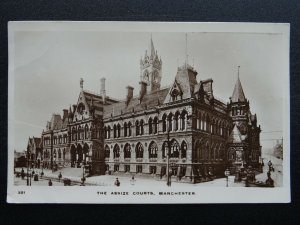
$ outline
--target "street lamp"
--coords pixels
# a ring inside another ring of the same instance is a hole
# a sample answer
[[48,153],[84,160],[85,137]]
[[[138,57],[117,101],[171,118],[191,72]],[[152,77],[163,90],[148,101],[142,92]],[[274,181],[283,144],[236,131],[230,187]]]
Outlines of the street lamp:
[[230,172],[228,168],[227,168],[224,173],[226,177],[226,187],[228,187],[228,177],[230,174]]
[[269,170],[271,172],[272,163],[271,160],[268,162]]

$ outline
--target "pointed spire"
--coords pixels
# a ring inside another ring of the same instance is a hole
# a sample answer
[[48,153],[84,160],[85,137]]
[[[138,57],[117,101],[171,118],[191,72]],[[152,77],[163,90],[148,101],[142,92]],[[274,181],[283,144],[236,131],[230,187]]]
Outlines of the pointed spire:
[[155,56],[155,52],[156,54],[155,50],[152,38],[152,34],[151,33],[150,44],[150,57],[151,55],[153,59]]
[[234,89],[231,100],[233,101],[231,102],[246,102],[246,100],[243,90],[239,77],[239,70],[240,66],[238,66],[238,76]]
[[83,78],[80,78],[80,85],[81,91],[83,88],[83,82],[84,82]]

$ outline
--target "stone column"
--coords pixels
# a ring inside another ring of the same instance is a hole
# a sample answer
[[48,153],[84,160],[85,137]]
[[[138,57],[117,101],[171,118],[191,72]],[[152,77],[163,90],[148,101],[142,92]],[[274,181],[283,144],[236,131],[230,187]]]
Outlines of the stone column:
[[148,174],[149,174],[149,164],[147,164],[149,162],[149,157],[148,146],[149,148],[148,144],[146,148],[146,146],[144,147],[143,158],[143,162],[146,163],[146,164],[143,164],[143,173]]
[[119,172],[124,172],[124,150],[123,152],[124,145],[122,148],[120,145],[121,150],[120,148],[120,151],[119,164],[120,162],[119,167]]
[[135,162],[136,164],[136,160],[135,145],[133,148],[131,143],[131,157],[130,172],[132,173],[136,173],[136,166]]

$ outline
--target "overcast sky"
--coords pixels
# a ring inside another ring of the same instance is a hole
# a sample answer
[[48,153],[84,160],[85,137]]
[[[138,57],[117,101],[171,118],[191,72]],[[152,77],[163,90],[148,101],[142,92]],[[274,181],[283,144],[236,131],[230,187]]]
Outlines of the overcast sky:
[[[117,32],[102,32],[98,29],[86,31],[67,30],[54,31],[45,31],[16,31],[12,42],[14,46],[12,54],[14,73],[14,113],[15,150],[20,151],[25,149],[29,136],[40,136],[46,125],[46,121],[50,119],[53,112],[62,114],[62,110],[76,103],[80,90],[79,81],[82,76],[84,80],[84,89],[99,92],[100,88],[100,77],[106,77],[106,95],[122,100],[126,95],[126,85],[134,86],[134,94],[138,94],[139,90],[140,68],[139,61],[149,47],[151,33],[153,38],[154,46],[162,60],[162,86],[168,85],[174,81],[178,64],[182,65],[185,60],[185,32],[180,32]],[[237,67],[240,66],[240,78],[246,97],[250,102],[251,112],[256,113],[263,132],[282,131],[283,127],[283,113],[284,85],[286,73],[283,69],[283,37],[279,34],[227,33],[194,32],[189,34],[187,43],[189,64],[193,65],[198,73],[198,80],[213,78],[214,96],[227,102],[232,94],[237,77]],[[261,140],[262,147],[272,147],[276,142],[264,139],[274,139],[283,137],[281,132],[262,133]]]

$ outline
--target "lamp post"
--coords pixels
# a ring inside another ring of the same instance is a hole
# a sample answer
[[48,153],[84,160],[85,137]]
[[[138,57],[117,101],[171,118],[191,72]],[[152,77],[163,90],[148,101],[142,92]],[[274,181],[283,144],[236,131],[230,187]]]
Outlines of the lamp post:
[[228,177],[230,174],[230,172],[228,168],[227,168],[224,173],[226,177],[226,187],[228,187]]
[[167,186],[171,186],[171,179],[169,170],[170,168],[170,161],[169,163],[170,155],[170,129],[168,129],[167,140],[168,147],[167,156]]
[[86,179],[84,174],[85,164],[84,162],[82,167],[83,169],[82,177],[81,180],[82,180],[82,184],[80,185],[84,186],[84,183]]
[[272,163],[270,159],[268,163],[269,171],[270,173],[271,171]]

